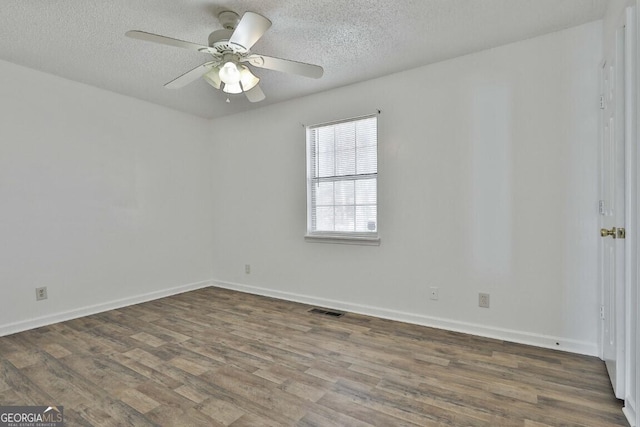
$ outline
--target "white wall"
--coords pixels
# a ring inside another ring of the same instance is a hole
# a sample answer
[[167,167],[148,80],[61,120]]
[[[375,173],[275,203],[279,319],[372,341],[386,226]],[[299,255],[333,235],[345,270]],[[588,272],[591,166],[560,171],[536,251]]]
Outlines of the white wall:
[[[66,318],[159,296],[207,284],[211,278],[211,192],[207,121],[147,103],[0,61],[0,335]],[[39,286],[48,286],[48,301],[35,302],[35,289]]]
[[[597,22],[560,32],[214,121],[210,131],[216,135],[213,151],[214,236],[213,277],[223,286],[351,310],[591,354],[597,353],[596,213],[597,179],[596,165],[598,65],[601,58],[602,24]],[[303,125],[369,113],[381,108],[379,120],[379,223],[382,242],[378,248],[305,242],[305,149]],[[478,291],[491,293],[491,309],[478,308]],[[429,301],[429,286],[440,287],[440,301]],[[251,275],[243,272],[246,263],[251,264]]]

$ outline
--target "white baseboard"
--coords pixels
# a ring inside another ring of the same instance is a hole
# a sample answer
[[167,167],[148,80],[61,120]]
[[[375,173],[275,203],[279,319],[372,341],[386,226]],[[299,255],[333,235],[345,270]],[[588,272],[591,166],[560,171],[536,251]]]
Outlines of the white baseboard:
[[625,400],[625,407],[623,407],[622,411],[626,418],[630,426],[631,427],[636,427],[636,414],[635,409],[631,406],[629,401]]
[[217,287],[292,301],[366,315],[442,329],[495,339],[540,347],[553,349],[591,356],[598,356],[597,344],[593,343],[558,337],[493,327],[412,313],[403,312],[389,309],[310,296],[258,287],[235,283],[213,280],[212,285]]
[[153,300],[211,286],[271,297],[318,306],[337,309],[360,314],[470,334],[490,338],[593,356],[598,356],[597,344],[563,338],[493,327],[447,319],[440,318],[370,306],[310,296],[229,282],[207,280],[149,293],[130,297],[22,321],[0,325],[0,337],[11,334],[106,311]]
[[137,304],[202,288],[212,286],[212,282],[208,280],[162,290],[116,300],[48,315],[32,319],[1,325],[0,326],[0,336],[3,336],[52,324],[69,320],[127,306]]

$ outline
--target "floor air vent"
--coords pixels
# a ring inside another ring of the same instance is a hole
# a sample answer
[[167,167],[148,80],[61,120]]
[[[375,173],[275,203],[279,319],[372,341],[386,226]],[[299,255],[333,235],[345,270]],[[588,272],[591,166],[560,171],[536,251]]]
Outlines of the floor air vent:
[[333,310],[330,310],[318,308],[313,308],[307,311],[311,312],[309,313],[319,314],[332,317],[341,317],[346,313],[344,312],[337,311]]

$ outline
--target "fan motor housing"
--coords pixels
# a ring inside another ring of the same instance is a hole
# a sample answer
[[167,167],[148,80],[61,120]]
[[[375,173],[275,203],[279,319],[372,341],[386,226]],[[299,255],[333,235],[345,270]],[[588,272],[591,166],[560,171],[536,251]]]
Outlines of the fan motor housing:
[[229,40],[234,30],[224,29],[222,30],[217,30],[213,32],[209,35],[208,42],[209,46],[215,49],[218,53],[222,54],[229,53],[241,54],[245,54],[249,51],[240,45],[229,43]]

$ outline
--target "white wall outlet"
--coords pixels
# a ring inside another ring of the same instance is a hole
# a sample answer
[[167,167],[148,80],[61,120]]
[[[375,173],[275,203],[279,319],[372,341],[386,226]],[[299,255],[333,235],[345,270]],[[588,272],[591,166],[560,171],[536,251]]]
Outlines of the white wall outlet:
[[245,264],[245,274],[250,274],[251,272],[251,268],[250,264]]
[[44,300],[47,299],[47,287],[38,287],[40,288],[36,288],[36,301]]
[[489,308],[490,306],[490,294],[486,293],[479,293],[479,307],[485,308]]
[[430,287],[430,291],[429,295],[431,300],[438,300],[439,298],[439,288],[437,287]]

